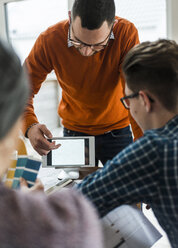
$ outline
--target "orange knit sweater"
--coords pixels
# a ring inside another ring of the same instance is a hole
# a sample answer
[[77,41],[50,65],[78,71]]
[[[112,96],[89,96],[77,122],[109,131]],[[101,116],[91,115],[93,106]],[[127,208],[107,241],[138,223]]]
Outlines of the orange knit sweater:
[[69,129],[86,133],[93,135],[97,135],[115,129],[124,128],[131,122],[135,138],[141,137],[142,133],[140,129],[134,121],[129,115],[127,110],[123,106],[119,99],[123,96],[124,86],[124,81],[121,70],[121,65],[126,54],[133,46],[139,42],[137,30],[133,24],[124,19],[116,17],[118,21],[113,30],[115,39],[109,41],[108,47],[92,56],[88,57],[83,56],[73,47],[68,48],[67,41],[69,24],[68,20],[60,22],[49,28],[39,36],[27,59],[25,61],[28,73],[31,80],[32,94],[25,112],[25,131],[32,124],[38,121],[33,108],[33,100],[34,94],[37,94],[48,73],[54,70],[56,74],[59,83],[62,89],[62,99],[58,108],[58,113],[62,119],[63,125]]

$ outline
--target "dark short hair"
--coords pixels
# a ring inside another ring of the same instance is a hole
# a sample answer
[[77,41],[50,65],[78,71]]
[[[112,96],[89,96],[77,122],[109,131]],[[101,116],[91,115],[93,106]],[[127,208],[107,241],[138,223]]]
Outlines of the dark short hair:
[[115,5],[114,0],[75,0],[72,10],[72,17],[74,21],[78,15],[81,19],[81,23],[82,27],[91,30],[97,29],[101,27],[104,21],[107,21],[109,27],[111,25],[114,20],[115,16]]
[[0,125],[0,140],[5,137],[20,116],[25,106],[29,93],[28,82],[23,70],[19,59],[10,46],[0,41],[0,114],[1,118]]
[[140,90],[147,90],[151,93],[157,97],[157,98],[166,109],[170,111],[175,111],[177,107],[178,101],[178,44],[174,41],[162,39],[154,42],[144,42],[136,46],[129,51],[125,58],[122,66],[126,81],[128,86],[133,92],[137,92]]

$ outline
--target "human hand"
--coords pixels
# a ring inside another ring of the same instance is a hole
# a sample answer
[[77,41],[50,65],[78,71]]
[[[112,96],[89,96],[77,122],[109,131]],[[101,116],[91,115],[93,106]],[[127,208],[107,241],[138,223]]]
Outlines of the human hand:
[[56,141],[50,142],[45,138],[52,138],[52,136],[51,132],[47,129],[46,125],[41,124],[37,124],[33,126],[28,130],[28,137],[34,149],[41,155],[46,155],[52,150],[56,149],[60,147],[60,144],[56,145],[55,142]]
[[44,193],[44,187],[40,179],[36,179],[34,186],[33,185],[30,189],[28,186],[27,182],[24,178],[20,178],[20,189],[25,192],[30,192],[39,191],[43,191]]

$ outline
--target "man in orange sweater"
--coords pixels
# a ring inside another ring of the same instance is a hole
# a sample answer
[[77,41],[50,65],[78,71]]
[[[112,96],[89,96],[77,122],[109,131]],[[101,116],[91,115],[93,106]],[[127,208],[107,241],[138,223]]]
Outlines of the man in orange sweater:
[[35,150],[41,155],[47,154],[50,150],[59,148],[55,143],[50,143],[45,137],[52,138],[52,135],[45,125],[39,123],[34,111],[33,104],[33,97],[39,90],[48,73],[54,70],[62,90],[62,99],[58,108],[58,114],[62,119],[62,123],[64,127],[64,136],[95,135],[95,142],[96,164],[99,160],[104,164],[107,160],[111,159],[120,151],[132,141],[132,137],[129,125],[131,123],[132,128],[135,140],[143,134],[128,112],[122,105],[120,99],[123,95],[125,83],[122,74],[121,65],[126,54],[132,47],[139,43],[138,32],[134,25],[130,22],[122,18],[115,17],[115,7],[114,0],[75,0],[71,13],[69,13],[69,20],[62,21],[48,28],[45,32],[41,33],[25,62],[28,73],[31,80],[32,94],[25,112],[25,132]]

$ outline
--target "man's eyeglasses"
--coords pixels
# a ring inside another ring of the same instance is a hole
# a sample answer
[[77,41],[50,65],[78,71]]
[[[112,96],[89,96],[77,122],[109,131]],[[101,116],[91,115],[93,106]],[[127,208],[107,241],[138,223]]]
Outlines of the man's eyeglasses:
[[[106,47],[107,47],[109,42],[110,38],[113,28],[114,22],[111,28],[111,30],[109,34],[104,41],[101,42],[97,44],[88,44],[78,40],[73,40],[71,37],[71,28],[74,35],[74,33],[73,28],[71,24],[71,20],[70,22],[69,29],[69,38],[68,38],[71,43],[78,49],[82,49],[83,47],[87,47],[86,46],[91,48],[92,50],[93,51],[98,52],[102,50]],[[107,43],[106,44],[102,44],[105,43],[105,42],[107,41]]]
[[[129,99],[131,99],[139,96],[139,92],[135,93],[134,93],[127,96],[121,98],[120,100],[126,109],[130,109],[130,103]],[[155,102],[154,101],[149,95],[148,97],[151,102]]]
[[130,104],[129,99],[134,98],[139,96],[139,92],[135,93],[132,94],[121,98],[120,100],[126,109],[130,109]]

